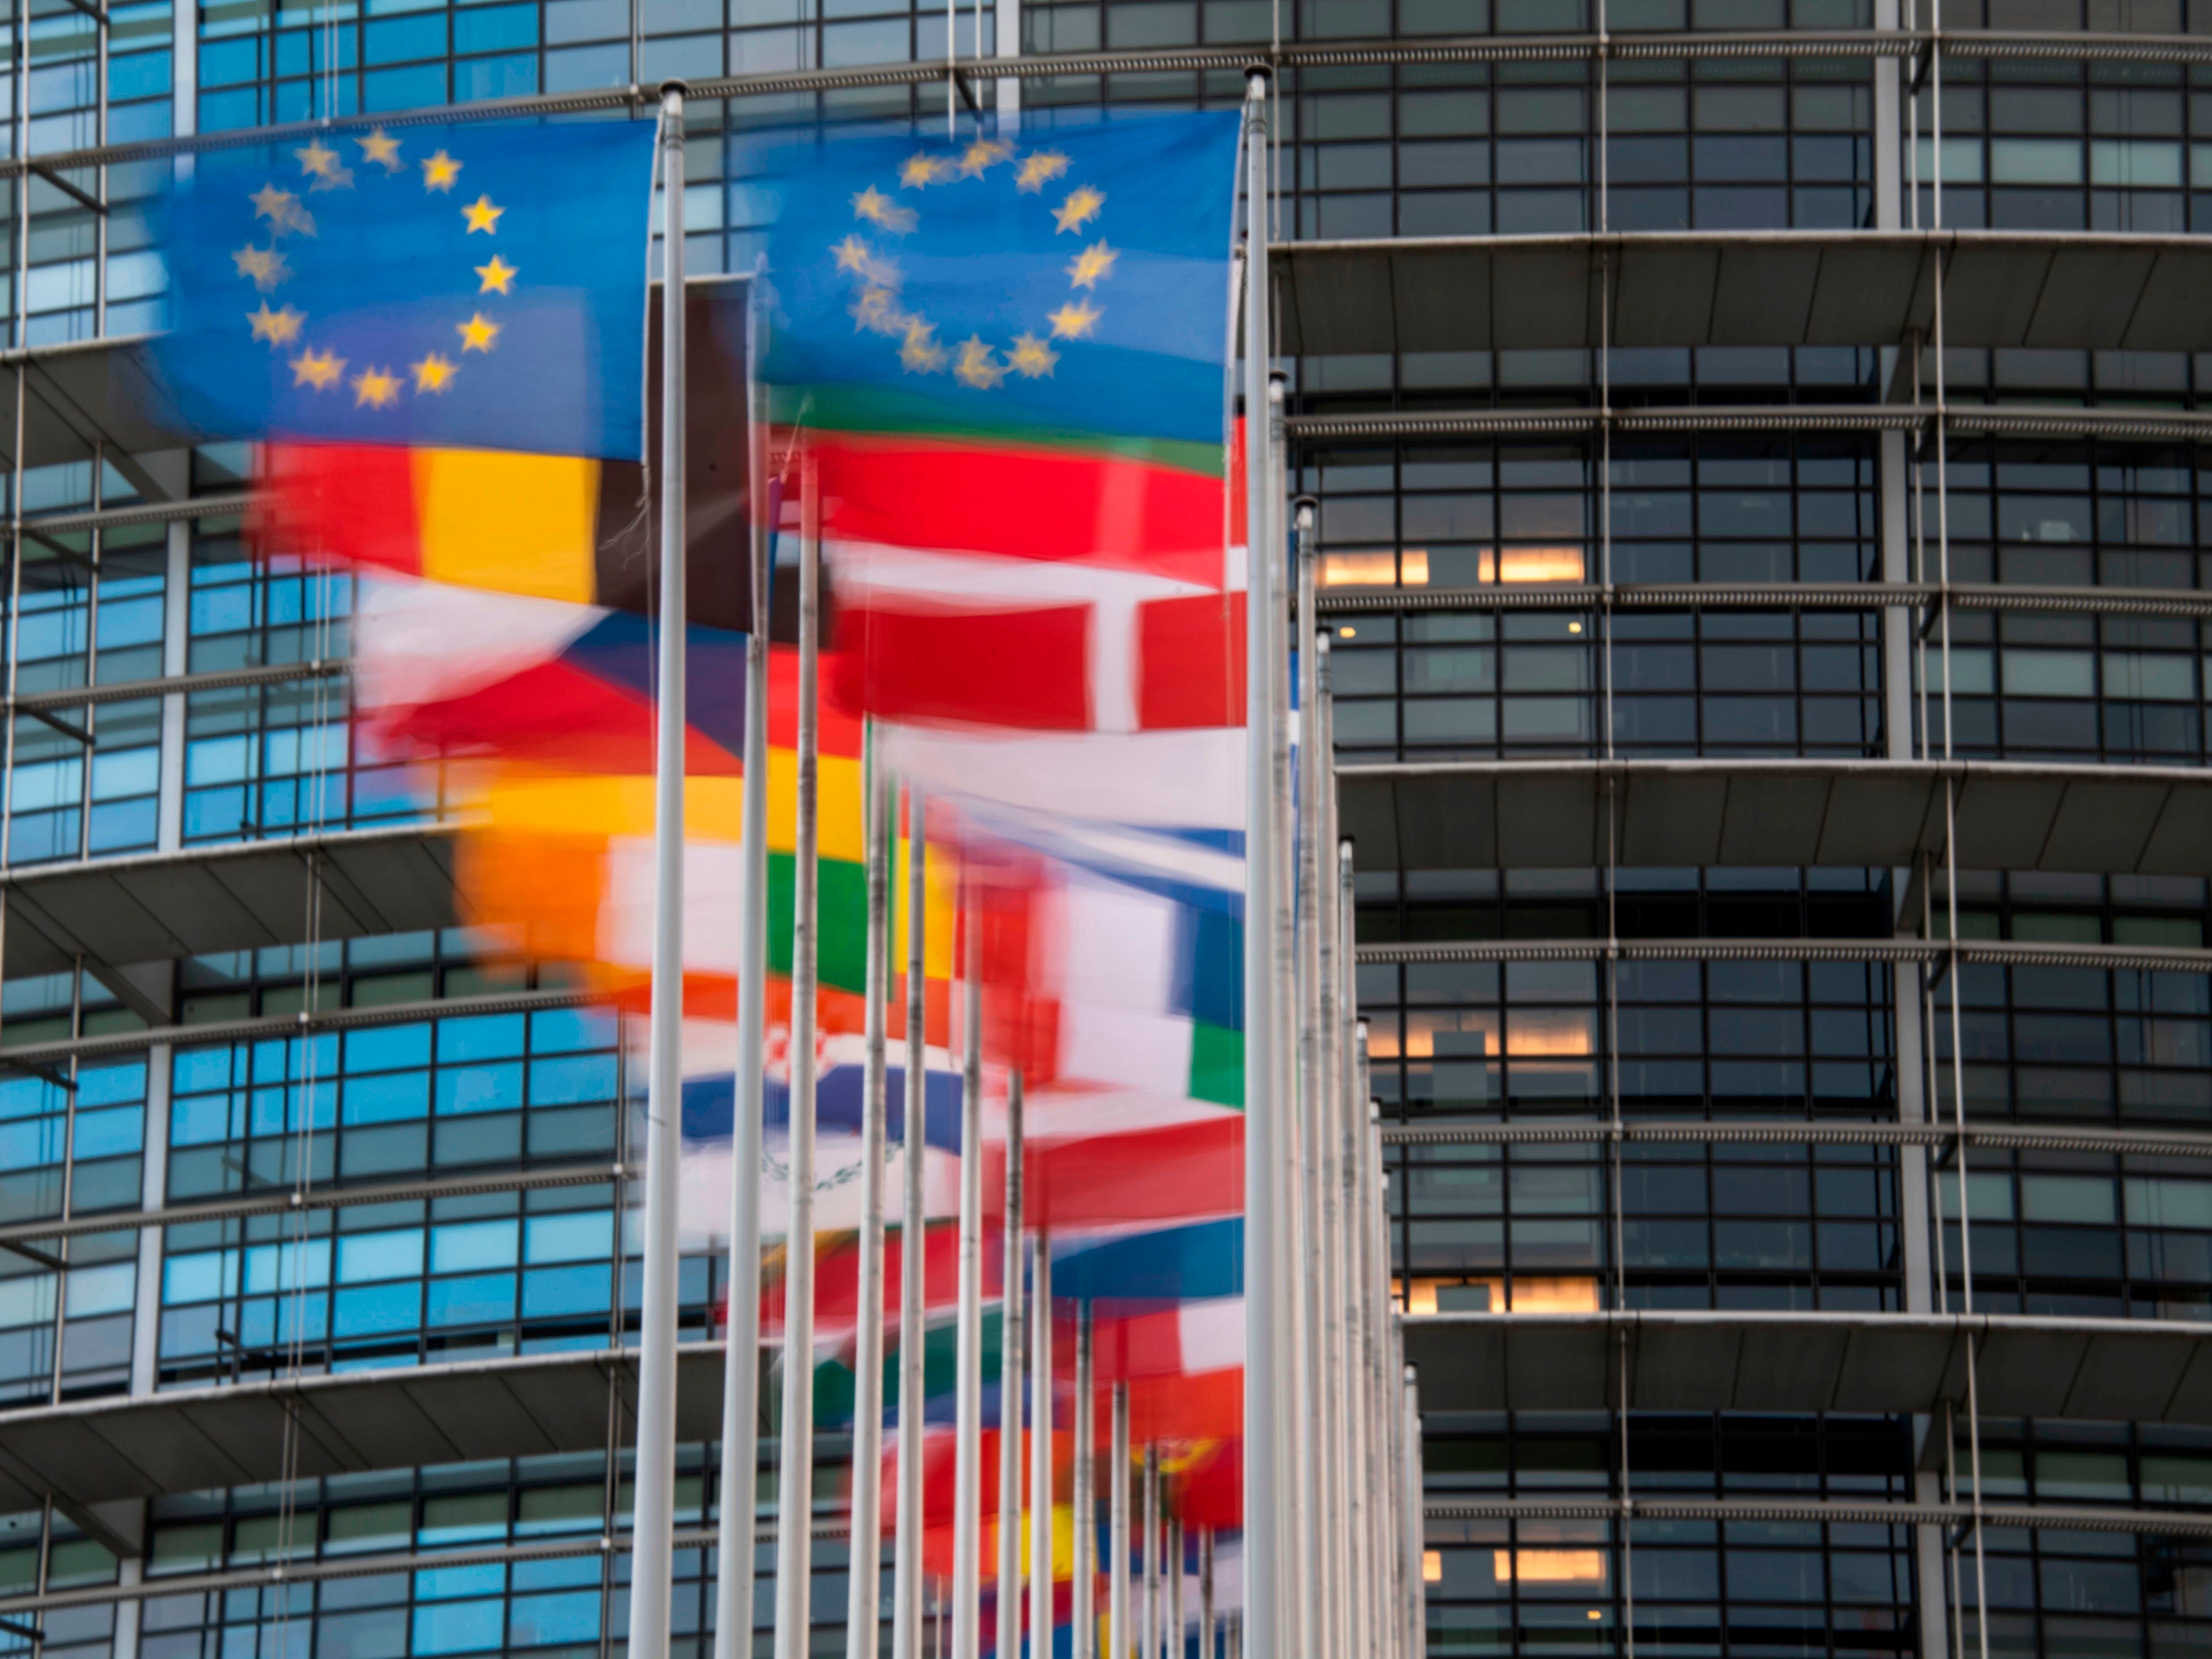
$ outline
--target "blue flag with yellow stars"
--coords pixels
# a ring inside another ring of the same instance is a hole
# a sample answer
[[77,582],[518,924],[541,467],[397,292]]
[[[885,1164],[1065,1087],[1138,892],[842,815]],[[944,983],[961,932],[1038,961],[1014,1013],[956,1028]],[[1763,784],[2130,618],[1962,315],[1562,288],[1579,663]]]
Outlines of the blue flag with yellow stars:
[[842,139],[791,151],[770,173],[776,202],[768,271],[770,327],[764,377],[774,385],[777,416],[820,429],[950,434],[987,440],[1222,444],[1237,115],[1222,112],[1134,118],[1094,125],[1042,125],[951,142],[933,134]]
[[172,330],[155,347],[162,376],[187,422],[210,435],[506,450],[620,459],[642,459],[645,334],[655,126],[646,121],[536,126],[467,125],[328,131],[307,139],[208,155],[163,201],[158,222],[171,281]]

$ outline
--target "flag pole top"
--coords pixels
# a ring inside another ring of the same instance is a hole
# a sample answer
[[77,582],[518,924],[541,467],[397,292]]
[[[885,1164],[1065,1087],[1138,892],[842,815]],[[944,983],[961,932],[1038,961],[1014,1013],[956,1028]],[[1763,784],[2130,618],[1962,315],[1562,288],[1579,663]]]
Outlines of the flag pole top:
[[1293,498],[1292,504],[1297,527],[1302,531],[1312,529],[1319,503],[1315,495],[1302,494]]
[[1267,64],[1256,62],[1248,65],[1245,71],[1247,84],[1247,100],[1258,101],[1266,98],[1273,71]]

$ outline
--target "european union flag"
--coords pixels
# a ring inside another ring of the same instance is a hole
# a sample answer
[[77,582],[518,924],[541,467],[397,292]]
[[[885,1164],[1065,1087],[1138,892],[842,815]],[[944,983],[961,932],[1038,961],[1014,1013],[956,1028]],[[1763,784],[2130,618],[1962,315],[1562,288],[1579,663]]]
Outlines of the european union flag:
[[779,387],[778,416],[818,428],[1036,437],[1055,434],[1221,443],[1237,115],[1229,112],[1141,118],[1083,126],[1026,127],[1017,137],[847,138],[790,152],[770,185],[781,195],[770,240],[770,349],[763,375]]
[[301,141],[210,155],[164,200],[161,225],[171,282],[173,331],[157,344],[157,359],[183,416],[200,430],[225,435],[494,449],[641,460],[653,125],[639,121],[525,127],[470,125],[327,131]]

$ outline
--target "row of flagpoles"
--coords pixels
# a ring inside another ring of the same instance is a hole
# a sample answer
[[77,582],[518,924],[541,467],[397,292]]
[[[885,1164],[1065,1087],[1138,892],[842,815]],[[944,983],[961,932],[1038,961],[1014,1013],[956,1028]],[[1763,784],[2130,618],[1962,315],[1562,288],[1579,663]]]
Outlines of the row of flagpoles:
[[[1352,848],[1339,840],[1330,781],[1326,641],[1316,629],[1311,503],[1286,503],[1281,456],[1282,385],[1268,372],[1267,76],[1254,72],[1242,150],[1250,221],[1242,259],[1249,552],[1243,974],[1245,1217],[1240,1584],[1224,1584],[1227,1539],[1210,1529],[1188,1537],[1162,1503],[1162,1447],[1133,1443],[1129,1382],[1109,1390],[1107,1444],[1098,1445],[1094,1304],[1079,1301],[1071,1430],[1073,1492],[1056,1491],[1055,1319],[1053,1243],[1042,1224],[1024,1235],[1024,1076],[1006,1074],[997,1499],[991,1640],[985,1641],[982,1544],[986,1245],[981,927],[963,873],[953,1547],[951,1573],[932,1579],[924,1560],[926,926],[928,852],[923,799],[909,780],[903,801],[908,852],[902,898],[891,893],[901,794],[871,734],[864,761],[866,921],[857,1330],[847,1652],[874,1654],[880,1641],[886,1284],[887,1063],[895,902],[906,905],[904,1157],[897,1351],[896,1511],[890,1518],[893,1659],[1016,1659],[1026,1627],[1036,1654],[1066,1622],[1074,1659],[1186,1651],[1185,1563],[1198,1561],[1199,1654],[1417,1659],[1422,1643],[1419,1414],[1394,1321],[1379,1133],[1368,1104],[1364,1029],[1355,1021]],[[674,1496],[678,1158],[681,1121],[684,939],[684,629],[659,630],[641,1367],[629,1651],[665,1654],[668,1643]],[[786,1311],[775,1522],[775,1659],[804,1659],[812,1650],[820,486],[802,447]],[[742,906],[716,1659],[750,1651],[756,1571],[756,1510],[748,1476],[760,1419],[761,1168],[767,1018],[769,610],[770,525],[754,513],[751,551],[754,628],[746,647]],[[685,478],[681,441],[664,443],[659,478],[662,615],[684,616]],[[684,94],[664,93],[660,146],[668,292],[682,292]],[[668,306],[663,337],[664,434],[684,432],[684,306]],[[1071,1509],[1070,1604],[1060,1608],[1054,1516]],[[756,396],[750,477],[770,476],[765,414]],[[1140,1607],[1133,1601],[1133,1564],[1142,1562]]]

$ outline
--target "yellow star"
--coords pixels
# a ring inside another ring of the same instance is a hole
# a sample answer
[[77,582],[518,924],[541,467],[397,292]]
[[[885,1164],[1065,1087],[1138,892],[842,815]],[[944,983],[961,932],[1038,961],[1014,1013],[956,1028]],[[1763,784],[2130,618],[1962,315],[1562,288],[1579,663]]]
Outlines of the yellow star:
[[473,350],[489,352],[498,333],[501,331],[501,325],[489,321],[478,312],[466,323],[456,325],[457,331],[462,337],[464,352]]
[[356,138],[354,142],[363,150],[365,162],[373,162],[385,167],[388,173],[397,173],[404,169],[404,164],[398,157],[401,142],[386,135],[383,129],[379,127],[365,137]]
[[987,140],[979,138],[974,142],[963,154],[959,163],[959,173],[963,178],[981,177],[990,167],[1010,159],[1013,145],[1004,140]]
[[1040,150],[1024,158],[1017,174],[1017,187],[1019,191],[1029,193],[1041,192],[1045,184],[1054,179],[1064,175],[1069,167],[1069,158],[1062,153]]
[[464,164],[453,159],[441,148],[420,164],[423,169],[426,191],[436,191],[450,192]]
[[356,407],[367,406],[377,408],[387,407],[396,402],[402,383],[398,376],[380,369],[369,368],[351,381],[356,392]]
[[265,294],[289,278],[291,274],[283,255],[272,246],[265,249],[250,244],[231,254],[240,276],[252,279],[258,291]]
[[1007,362],[1010,368],[1027,378],[1032,379],[1051,375],[1060,356],[1031,333],[1024,332],[1017,336],[1012,349],[1007,354]]
[[266,218],[271,222],[273,238],[295,231],[311,236],[315,234],[315,222],[294,193],[276,187],[272,184],[265,184],[261,191],[253,193],[249,198],[255,204],[257,218]]
[[1079,230],[1087,221],[1097,215],[1105,198],[1103,193],[1087,185],[1072,191],[1060,208],[1054,210],[1057,234]]
[[473,268],[482,280],[480,293],[495,292],[504,295],[511,295],[513,280],[518,273],[517,268],[507,264],[495,254],[488,264]]
[[900,171],[901,187],[924,188],[947,179],[953,172],[953,165],[949,159],[917,153],[902,164]]
[[944,371],[948,354],[932,337],[933,326],[917,318],[909,318],[906,319],[904,339],[900,350],[900,360],[904,371],[910,373],[936,373]]
[[459,372],[456,366],[439,353],[430,352],[422,360],[409,366],[415,377],[415,390],[417,393],[432,392],[441,393]]
[[296,338],[306,319],[305,315],[288,305],[280,311],[271,313],[264,299],[256,313],[247,314],[253,340],[267,342],[272,348],[289,343]]
[[909,319],[896,306],[896,293],[890,289],[872,286],[866,288],[849,310],[856,321],[856,331],[862,330],[884,335],[898,335],[903,332]]
[[315,139],[307,147],[295,150],[295,156],[300,162],[303,174],[327,180],[336,179],[343,170],[338,153]]
[[873,223],[889,234],[902,235],[911,233],[919,220],[914,210],[901,206],[871,185],[852,198],[855,216]]
[[1071,279],[1071,287],[1094,289],[1101,278],[1110,275],[1120,253],[1102,240],[1083,251],[1065,268]]
[[477,200],[461,210],[467,221],[467,234],[481,230],[489,234],[496,234],[496,222],[507,210],[495,206],[487,195],[481,195]]
[[872,262],[873,255],[869,245],[855,234],[849,234],[842,242],[833,246],[831,251],[840,270],[865,276]]
[[328,389],[338,381],[347,362],[326,349],[319,355],[311,350],[289,361],[295,374],[295,386],[307,386],[319,392]]
[[1080,338],[1087,335],[1103,314],[1102,311],[1092,307],[1088,301],[1071,301],[1058,310],[1048,314],[1048,319],[1052,325],[1052,338]]
[[961,344],[959,358],[953,370],[954,378],[975,389],[994,389],[1006,378],[1006,369],[997,362],[993,349],[976,336]]

